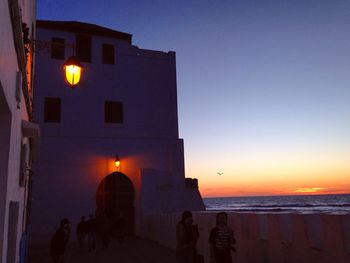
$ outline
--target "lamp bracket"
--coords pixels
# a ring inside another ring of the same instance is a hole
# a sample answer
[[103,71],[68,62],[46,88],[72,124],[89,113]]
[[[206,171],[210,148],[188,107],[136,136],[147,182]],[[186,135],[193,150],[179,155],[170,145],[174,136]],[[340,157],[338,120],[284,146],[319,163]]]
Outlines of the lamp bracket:
[[58,46],[60,45],[70,47],[72,48],[74,54],[75,46],[75,44],[73,43],[60,43],[49,41],[40,40],[32,39],[30,45],[31,50],[35,53],[50,53],[51,51],[51,47],[53,43]]

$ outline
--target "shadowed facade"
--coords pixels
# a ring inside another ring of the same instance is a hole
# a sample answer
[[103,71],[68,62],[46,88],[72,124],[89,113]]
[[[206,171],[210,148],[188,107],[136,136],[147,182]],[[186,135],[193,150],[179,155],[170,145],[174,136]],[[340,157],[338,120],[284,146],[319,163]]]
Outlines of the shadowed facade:
[[[198,184],[186,185],[185,178],[183,141],[178,134],[177,94],[175,53],[155,51],[141,49],[131,44],[131,35],[85,23],[73,22],[38,21],[37,26],[38,39],[50,44],[46,52],[38,52],[36,59],[38,70],[36,77],[37,91],[35,95],[36,108],[34,118],[41,125],[42,135],[39,161],[33,170],[38,182],[33,191],[34,198],[32,228],[33,237],[46,236],[53,232],[60,218],[67,217],[75,224],[81,216],[103,211],[112,216],[124,214],[130,222],[128,230],[142,236],[144,228],[143,219],[146,214],[191,210],[205,210],[198,188]],[[76,55],[84,66],[84,70],[81,83],[74,89],[69,89],[64,82],[61,74],[64,60],[71,55]],[[114,162],[117,153],[120,158],[120,168],[115,168]]]

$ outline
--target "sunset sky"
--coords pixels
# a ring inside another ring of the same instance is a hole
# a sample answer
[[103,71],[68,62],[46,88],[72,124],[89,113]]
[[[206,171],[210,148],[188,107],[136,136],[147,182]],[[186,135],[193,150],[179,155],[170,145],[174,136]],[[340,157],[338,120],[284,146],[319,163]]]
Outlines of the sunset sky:
[[133,44],[142,48],[177,52],[179,127],[180,137],[184,139],[185,147],[186,177],[198,177],[202,196],[221,196],[350,193],[350,0],[222,0],[218,1],[200,0],[135,0],[129,1],[107,0],[101,1],[83,0],[75,1],[37,0],[37,19],[60,20],[73,20],[97,24],[133,34]]

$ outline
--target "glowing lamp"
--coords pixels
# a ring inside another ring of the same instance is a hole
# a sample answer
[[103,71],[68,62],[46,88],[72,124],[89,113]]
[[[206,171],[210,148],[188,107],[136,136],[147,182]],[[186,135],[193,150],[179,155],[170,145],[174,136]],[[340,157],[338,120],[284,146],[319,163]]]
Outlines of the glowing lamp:
[[115,162],[114,162],[117,169],[121,168],[120,167],[120,160],[118,155],[116,155],[115,160]]
[[83,66],[75,56],[70,56],[64,64],[63,68],[65,73],[65,79],[71,88],[73,88],[77,86],[81,79],[82,72],[83,68]]

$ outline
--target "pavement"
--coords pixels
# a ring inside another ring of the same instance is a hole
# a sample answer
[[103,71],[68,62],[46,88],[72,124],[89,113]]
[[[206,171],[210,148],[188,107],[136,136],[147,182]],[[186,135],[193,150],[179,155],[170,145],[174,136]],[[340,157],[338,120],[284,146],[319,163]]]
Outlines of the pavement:
[[[108,249],[102,249],[101,245],[97,242],[96,251],[88,252],[87,245],[86,243],[84,248],[80,248],[76,242],[70,242],[66,250],[64,263],[133,263],[176,263],[175,254],[174,250],[162,246],[150,240],[134,237],[130,237],[125,240],[123,244],[119,244],[116,240],[113,239]],[[28,263],[53,263],[49,255],[49,244],[37,244],[35,245],[31,245],[28,250]]]

